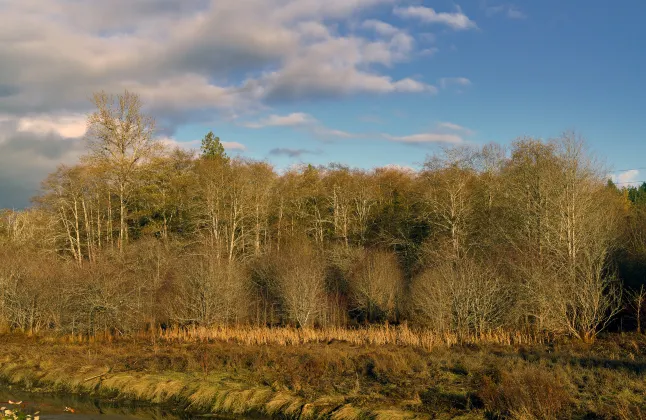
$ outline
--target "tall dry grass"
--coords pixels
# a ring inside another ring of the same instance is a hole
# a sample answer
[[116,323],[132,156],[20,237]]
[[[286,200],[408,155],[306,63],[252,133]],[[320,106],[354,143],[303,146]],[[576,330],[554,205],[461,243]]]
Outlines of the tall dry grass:
[[[318,328],[236,326],[222,326],[202,327],[198,326],[169,328],[152,332],[141,332],[135,335],[128,335],[127,339],[154,340],[177,343],[214,342],[236,343],[246,345],[268,345],[291,346],[319,343],[341,342],[356,345],[390,345],[419,348],[430,350],[438,347],[468,344],[488,344],[511,345],[544,344],[552,341],[552,337],[542,333],[496,330],[477,334],[461,334],[450,332],[438,332],[427,329],[413,329],[404,324],[395,326],[384,324],[351,329],[338,327]],[[91,337],[80,335],[73,336],[69,335],[56,338],[68,342],[97,342],[118,340],[123,338],[117,334],[105,332]]]

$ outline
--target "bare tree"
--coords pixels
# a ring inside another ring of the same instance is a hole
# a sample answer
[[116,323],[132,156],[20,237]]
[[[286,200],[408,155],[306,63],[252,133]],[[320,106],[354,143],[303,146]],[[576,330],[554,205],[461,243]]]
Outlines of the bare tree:
[[635,318],[636,322],[636,329],[637,333],[642,333],[641,321],[643,316],[644,307],[646,300],[646,290],[644,289],[644,285],[641,285],[639,289],[631,292],[628,297],[629,297],[629,303],[630,307],[634,313]]
[[396,320],[398,302],[403,288],[403,276],[396,257],[393,253],[378,251],[363,251],[350,271],[350,291],[354,310],[362,312],[368,321],[374,322],[383,319]]
[[460,333],[473,333],[480,334],[505,325],[508,313],[513,301],[510,288],[497,273],[490,268],[472,259],[463,258],[459,260],[448,260],[426,271],[415,279],[411,287],[411,301],[412,309],[423,323],[439,331],[452,331]]
[[466,255],[471,245],[468,240],[474,224],[474,214],[476,210],[476,202],[473,188],[476,178],[473,168],[476,151],[470,148],[457,148],[455,149],[445,149],[443,155],[430,158],[425,164],[424,178],[427,186],[422,193],[422,200],[426,206],[425,218],[447,236],[453,251],[452,258],[458,259]]
[[582,141],[573,134],[566,134],[547,143],[525,138],[515,144],[510,162],[505,169],[508,185],[510,210],[506,227],[508,240],[517,256],[514,264],[525,290],[523,303],[530,322],[535,321],[538,327],[567,332],[586,341],[593,340],[599,330],[603,329],[618,309],[617,298],[620,294],[608,268],[608,255],[615,247],[618,228],[618,204],[616,198],[606,189],[602,168],[586,150]]
[[325,276],[323,260],[315,249],[310,245],[306,239],[299,239],[292,242],[281,251],[279,270],[279,285],[287,314],[289,319],[301,327],[305,327],[313,325],[325,310]]
[[246,318],[249,300],[247,282],[244,269],[237,263],[224,258],[218,258],[212,253],[191,256],[184,261],[185,266],[178,289],[173,302],[172,318],[181,324],[220,325],[234,324],[242,321]]
[[126,90],[123,94],[115,96],[100,92],[94,94],[93,103],[96,107],[95,111],[89,115],[87,120],[88,128],[87,136],[89,153],[85,158],[88,162],[105,167],[108,171],[119,202],[119,248],[122,249],[128,238],[127,218],[128,214],[127,203],[131,190],[131,186],[139,165],[156,154],[160,147],[154,138],[155,122],[153,118],[144,114],[139,96]]

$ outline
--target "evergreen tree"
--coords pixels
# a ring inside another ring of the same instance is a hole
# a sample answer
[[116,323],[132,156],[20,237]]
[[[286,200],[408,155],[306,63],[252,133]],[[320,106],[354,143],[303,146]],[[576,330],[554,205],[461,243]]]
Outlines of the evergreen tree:
[[221,159],[227,161],[229,159],[225,152],[224,146],[222,144],[219,137],[215,136],[211,130],[202,140],[201,151],[201,157],[208,159]]

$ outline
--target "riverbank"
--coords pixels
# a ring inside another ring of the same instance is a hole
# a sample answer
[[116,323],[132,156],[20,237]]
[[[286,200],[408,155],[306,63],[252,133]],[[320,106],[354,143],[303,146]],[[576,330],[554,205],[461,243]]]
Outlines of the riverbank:
[[25,390],[88,394],[110,399],[137,400],[180,407],[191,413],[217,413],[310,419],[319,418],[347,419],[440,418],[605,418],[638,419],[646,417],[646,338],[642,335],[617,335],[605,336],[592,344],[569,342],[546,344],[493,344],[436,345],[431,348],[405,344],[360,344],[337,340],[279,344],[260,344],[218,341],[168,340],[102,340],[98,342],[72,343],[50,338],[15,335],[0,335],[0,378]]

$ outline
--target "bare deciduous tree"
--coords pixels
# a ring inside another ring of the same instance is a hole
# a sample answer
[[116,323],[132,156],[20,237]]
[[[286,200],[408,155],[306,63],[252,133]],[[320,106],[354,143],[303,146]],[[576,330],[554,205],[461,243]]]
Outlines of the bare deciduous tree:
[[325,309],[325,275],[323,261],[314,248],[305,239],[295,240],[283,249],[279,261],[279,283],[282,297],[289,319],[301,327],[305,327],[313,325],[323,313]]
[[642,333],[642,327],[641,321],[643,316],[644,308],[646,301],[646,290],[642,284],[639,289],[631,292],[629,295],[629,303],[630,307],[634,313],[634,315],[636,322],[636,329],[638,333]]
[[391,253],[380,251],[363,251],[350,271],[350,291],[354,310],[364,314],[366,319],[371,322],[387,319],[396,320],[398,303],[403,287],[403,277],[396,256]]
[[126,90],[123,94],[115,96],[100,92],[94,94],[93,100],[96,110],[87,117],[88,130],[87,134],[89,153],[85,158],[88,162],[106,167],[119,201],[119,247],[121,250],[128,237],[127,218],[127,203],[131,190],[131,186],[136,172],[142,163],[156,154],[160,146],[155,140],[154,136],[155,122],[153,118],[144,114],[139,96]]
[[510,288],[497,273],[490,268],[471,259],[464,258],[459,260],[449,260],[429,269],[413,281],[411,293],[412,310],[427,325],[439,331],[452,331],[460,333],[484,333],[504,325],[513,302]]

